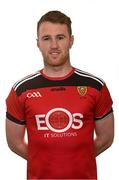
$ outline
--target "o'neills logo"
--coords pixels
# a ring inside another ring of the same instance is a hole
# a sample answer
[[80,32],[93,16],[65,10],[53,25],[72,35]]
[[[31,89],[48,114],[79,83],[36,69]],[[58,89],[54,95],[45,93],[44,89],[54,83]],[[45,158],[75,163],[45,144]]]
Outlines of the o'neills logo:
[[67,131],[69,128],[78,129],[80,129],[83,125],[82,118],[83,120],[83,114],[79,113],[75,113],[71,114],[67,109],[61,108],[55,108],[50,110],[46,113],[48,114],[41,114],[35,115],[37,127],[38,130],[51,130],[51,131],[59,133]]
[[87,86],[78,86],[77,88],[78,92],[81,96],[85,96],[87,92]]

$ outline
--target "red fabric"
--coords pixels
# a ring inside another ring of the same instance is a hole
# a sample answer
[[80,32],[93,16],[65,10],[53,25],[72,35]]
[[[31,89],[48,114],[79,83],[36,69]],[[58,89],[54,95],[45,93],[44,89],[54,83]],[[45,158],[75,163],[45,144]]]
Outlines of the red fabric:
[[97,178],[96,162],[95,157],[95,152],[93,139],[94,131],[94,118],[100,118],[110,111],[112,105],[112,101],[108,91],[105,84],[100,91],[96,89],[89,86],[83,89],[85,91],[81,94],[80,87],[72,86],[67,86],[59,87],[60,90],[51,88],[59,88],[57,87],[50,87],[40,88],[28,90],[24,92],[18,97],[12,88],[11,92],[7,99],[7,112],[19,121],[25,119],[26,123],[26,127],[28,132],[28,175],[28,179],[93,179]]

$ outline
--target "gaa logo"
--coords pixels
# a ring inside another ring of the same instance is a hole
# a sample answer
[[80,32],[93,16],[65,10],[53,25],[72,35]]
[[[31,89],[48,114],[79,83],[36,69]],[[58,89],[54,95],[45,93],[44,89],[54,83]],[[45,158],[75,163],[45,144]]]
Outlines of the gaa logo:
[[51,131],[59,133],[67,131],[69,128],[78,129],[79,129],[83,126],[83,122],[82,121],[83,115],[81,113],[77,113],[71,114],[67,109],[61,108],[53,108],[55,109],[51,109],[47,114],[41,114],[35,115],[37,126],[38,130],[51,130]]
[[27,93],[27,98],[33,98],[38,97],[42,97],[41,93],[38,91],[34,92],[29,93],[31,92]]

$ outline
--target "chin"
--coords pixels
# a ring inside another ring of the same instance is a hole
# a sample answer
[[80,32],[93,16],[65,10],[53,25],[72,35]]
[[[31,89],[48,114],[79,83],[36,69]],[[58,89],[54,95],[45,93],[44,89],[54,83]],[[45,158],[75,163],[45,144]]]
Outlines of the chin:
[[45,59],[45,64],[51,66],[56,67],[61,66],[65,64],[66,64],[67,59],[66,57],[66,61],[64,58],[49,58]]

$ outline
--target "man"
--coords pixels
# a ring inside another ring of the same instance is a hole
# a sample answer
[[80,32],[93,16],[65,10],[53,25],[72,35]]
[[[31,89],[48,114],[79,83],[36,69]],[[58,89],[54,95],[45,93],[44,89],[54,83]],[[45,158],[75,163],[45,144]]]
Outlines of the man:
[[[100,79],[90,74],[72,67],[70,61],[70,56],[69,51],[73,44],[74,38],[72,35],[71,24],[70,18],[58,11],[50,11],[41,17],[37,25],[37,45],[43,56],[44,68],[37,72],[24,78],[16,83],[13,87],[6,101],[7,107],[6,133],[8,144],[11,150],[28,161],[27,179],[97,179],[96,160],[96,156],[98,155],[110,147],[113,141],[114,133],[114,122],[112,107],[112,101],[108,90],[105,83]],[[28,136],[28,143],[24,141],[25,130],[27,130]],[[94,139],[94,133],[95,132],[96,136]]]

